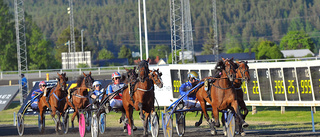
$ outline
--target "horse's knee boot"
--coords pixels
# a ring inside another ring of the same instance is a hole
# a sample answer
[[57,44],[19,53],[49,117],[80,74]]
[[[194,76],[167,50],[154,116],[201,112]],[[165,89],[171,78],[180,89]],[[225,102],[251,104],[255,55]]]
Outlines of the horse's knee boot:
[[250,125],[244,121],[242,125],[243,128],[246,128]]

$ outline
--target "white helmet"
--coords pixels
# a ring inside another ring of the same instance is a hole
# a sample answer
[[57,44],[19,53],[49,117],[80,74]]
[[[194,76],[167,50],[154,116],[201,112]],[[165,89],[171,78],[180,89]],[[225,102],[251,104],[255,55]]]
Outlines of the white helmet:
[[102,85],[100,81],[95,81],[93,84],[93,86],[100,85]]

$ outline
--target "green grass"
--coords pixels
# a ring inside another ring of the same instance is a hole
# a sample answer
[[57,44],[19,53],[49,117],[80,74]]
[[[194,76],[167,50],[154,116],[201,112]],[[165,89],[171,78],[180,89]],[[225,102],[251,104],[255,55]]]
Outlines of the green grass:
[[[279,130],[312,131],[312,124],[310,107],[286,107],[286,110],[284,114],[281,114],[280,107],[257,107],[257,113],[253,115],[250,107],[248,105],[249,113],[245,121],[251,125],[247,128],[250,130]],[[19,103],[12,103],[7,109],[0,112],[1,117],[0,121],[0,125],[13,125],[13,112],[17,113],[20,108]],[[110,112],[112,113],[107,114],[107,127],[122,127],[122,124],[119,124],[119,120],[121,113]],[[200,117],[200,112],[196,117],[196,112],[188,112],[186,116],[186,126],[192,128],[197,121],[198,121]],[[25,124],[32,125],[37,125],[37,120],[38,116],[25,116]],[[316,129],[320,129],[320,112],[314,113],[315,127]],[[137,111],[135,111],[133,116],[135,120],[135,125],[142,128],[142,123],[140,119]],[[46,126],[53,126],[54,123],[50,115],[46,115]],[[209,127],[205,119],[201,127],[205,128]],[[77,117],[75,120],[75,126],[78,127]],[[320,111],[320,107],[316,109]],[[211,112],[209,112],[209,113],[211,117]],[[70,120],[72,115],[70,114]],[[161,117],[160,119],[160,125],[161,123]],[[159,108],[162,110],[164,108]],[[220,115],[221,118],[221,112]],[[174,116],[174,122],[175,118]],[[175,126],[175,121],[174,125]]]

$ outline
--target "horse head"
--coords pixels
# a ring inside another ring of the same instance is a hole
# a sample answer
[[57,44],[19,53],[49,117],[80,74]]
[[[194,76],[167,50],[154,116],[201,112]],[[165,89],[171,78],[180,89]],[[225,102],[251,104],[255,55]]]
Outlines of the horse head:
[[226,59],[222,58],[222,59],[224,63],[224,69],[225,73],[228,78],[230,82],[234,82],[233,81],[236,77],[236,73],[234,64],[233,59],[234,58],[230,59]]
[[154,70],[149,70],[149,78],[152,79],[155,84],[160,88],[164,87],[163,86],[163,83],[161,78],[162,74],[163,73],[159,72],[159,67],[157,70],[153,69]]
[[126,70],[125,77],[125,79],[127,83],[132,83],[136,82],[138,75],[136,73],[136,67],[135,67],[132,69],[123,68]]
[[237,72],[237,77],[241,78],[241,79],[246,81],[250,81],[250,79],[249,68],[247,64],[249,62],[245,61],[247,62],[236,61],[236,62],[238,65],[237,71],[236,74]]
[[81,85],[84,85],[91,90],[93,90],[93,86],[92,85],[94,81],[94,80],[91,75],[92,74],[90,70],[89,74],[85,74],[83,71],[84,78],[82,83],[84,83]]
[[58,79],[58,83],[57,86],[61,86],[60,87],[62,91],[66,91],[66,86],[67,88],[66,84],[68,80],[68,77],[66,77],[66,73],[61,73],[60,75],[57,71],[57,73],[59,77],[60,78],[56,78]]
[[138,79],[142,81],[143,83],[147,77],[148,79],[149,69],[149,59],[147,60],[143,60],[140,62],[139,62],[137,70],[138,70]]

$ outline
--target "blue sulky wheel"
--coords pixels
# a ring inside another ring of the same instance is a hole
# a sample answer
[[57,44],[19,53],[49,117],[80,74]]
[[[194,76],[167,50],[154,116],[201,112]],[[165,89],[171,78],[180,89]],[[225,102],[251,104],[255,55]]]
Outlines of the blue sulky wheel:
[[159,133],[159,118],[156,112],[154,112],[149,116],[151,116],[150,119],[149,124],[150,122],[149,126],[150,124],[151,133],[152,137],[158,137]]
[[98,137],[99,136],[98,125],[98,121],[97,114],[93,114],[92,116],[91,123],[91,133],[92,137]]
[[163,129],[164,137],[172,137],[172,132],[173,124],[171,115],[168,113],[163,113],[162,115],[162,119]]
[[17,118],[17,126],[16,124],[18,132],[20,136],[22,136],[24,132],[24,119],[22,115],[20,114],[22,113],[18,113]]
[[106,121],[106,117],[105,113],[101,113],[100,115],[99,122],[99,130],[101,134],[104,134],[105,133]]
[[177,112],[175,113],[176,115],[176,127],[177,133],[180,137],[184,135],[185,131],[185,116],[184,112]]
[[227,113],[227,117],[225,121],[225,123],[224,132],[225,136],[230,137],[234,137],[235,135],[235,117],[233,112],[229,111]]

